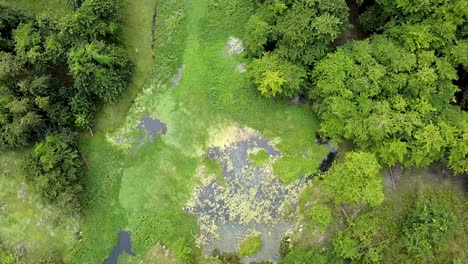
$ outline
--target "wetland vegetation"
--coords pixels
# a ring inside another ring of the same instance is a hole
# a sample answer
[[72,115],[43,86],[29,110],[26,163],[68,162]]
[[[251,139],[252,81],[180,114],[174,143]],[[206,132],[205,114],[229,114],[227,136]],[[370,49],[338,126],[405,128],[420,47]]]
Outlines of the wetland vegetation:
[[233,263],[466,263],[467,230],[468,116],[466,112],[468,57],[468,2],[464,0],[190,0],[0,0],[0,263]]

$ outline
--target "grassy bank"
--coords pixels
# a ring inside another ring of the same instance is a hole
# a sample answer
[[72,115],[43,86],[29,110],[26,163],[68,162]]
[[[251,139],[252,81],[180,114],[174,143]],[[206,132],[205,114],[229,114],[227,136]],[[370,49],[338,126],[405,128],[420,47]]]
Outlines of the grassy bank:
[[118,101],[112,104],[106,104],[97,116],[95,123],[94,129],[96,133],[106,132],[110,130],[115,129],[121,126],[132,103],[138,93],[149,77],[153,63],[152,39],[153,23],[153,16],[155,11],[156,0],[140,0],[137,2],[129,0],[123,0],[121,3],[121,15],[123,31],[122,34],[122,40],[131,59],[135,65],[135,71],[132,77],[132,83]]
[[35,1],[27,0],[0,0],[0,4],[6,4],[14,7],[32,12],[38,14],[46,16],[61,16],[65,15],[70,12],[66,4],[66,0],[33,0]]

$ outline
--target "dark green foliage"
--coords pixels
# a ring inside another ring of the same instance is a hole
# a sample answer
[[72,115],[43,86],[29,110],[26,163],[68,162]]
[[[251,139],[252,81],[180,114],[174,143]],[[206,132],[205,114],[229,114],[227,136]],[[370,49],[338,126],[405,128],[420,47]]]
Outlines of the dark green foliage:
[[60,134],[48,135],[44,141],[37,144],[22,165],[23,172],[27,181],[31,182],[39,194],[46,203],[54,203],[66,213],[72,213],[79,209],[78,197],[82,189],[80,181],[83,175],[83,164],[76,149],[75,140],[74,136],[65,132]]
[[[395,44],[390,39],[378,36],[369,40],[353,42],[329,55],[317,65],[313,73],[316,84],[310,95],[315,102],[315,107],[322,121],[322,133],[335,139],[352,140],[358,148],[369,150],[378,154],[380,160],[383,164],[392,165],[403,163],[407,165],[426,166],[450,153],[455,139],[459,137],[464,120],[449,122],[441,118],[445,111],[449,111],[457,88],[452,82],[457,76],[447,59],[436,57],[433,51],[409,52]],[[458,161],[466,157],[466,153],[463,149],[457,157]]]
[[466,38],[466,30],[468,23],[468,3],[464,0],[449,0],[407,1],[378,0],[362,15],[361,20],[363,25],[370,30],[384,32],[400,43],[406,48],[410,50],[431,49],[441,51],[448,48],[453,45],[459,40]]
[[126,88],[130,80],[132,65],[129,59],[123,50],[117,47],[106,45],[102,42],[93,42],[80,47],[71,51],[69,58],[69,68],[74,77],[74,85],[77,90],[96,97],[105,102],[111,102],[116,100]]
[[222,261],[222,263],[227,264],[239,264],[241,263],[241,259],[237,254],[233,253],[222,253],[218,250],[220,249],[214,249],[212,253],[212,256]]
[[22,23],[13,31],[14,49],[17,56],[21,62],[29,68],[32,66],[35,70],[44,71],[47,66],[60,67],[65,62],[66,51],[57,36],[58,29],[57,28],[56,21],[38,17],[38,18],[27,23]]
[[59,21],[40,17],[28,17],[15,10],[3,7],[0,19],[0,31],[5,52],[0,52],[0,149],[23,147],[43,138],[48,131],[56,131],[63,127],[74,129],[89,128],[100,103],[115,101],[127,87],[132,73],[132,65],[126,53],[118,45],[118,4],[111,0],[86,0],[79,9]]
[[383,181],[379,173],[381,168],[374,155],[366,152],[348,152],[345,157],[345,161],[334,165],[328,173],[324,176],[323,185],[324,191],[327,197],[331,198],[336,204],[344,204],[357,205],[366,203],[372,206],[377,206],[381,204],[384,198],[383,191]]
[[26,14],[19,10],[0,5],[0,51],[7,51],[9,52],[13,50],[14,44],[12,38],[12,32],[21,22],[25,22],[31,19]]
[[249,66],[249,75],[254,81],[263,96],[271,97],[269,96],[283,95],[291,97],[299,93],[307,77],[306,72],[303,68],[288,62],[280,58],[277,54],[265,53],[262,58],[253,60],[253,61]]
[[291,0],[289,1],[266,1],[259,6],[256,14],[252,16],[248,22],[244,42],[249,56],[260,59],[254,61],[250,66],[251,75],[262,94],[269,96],[282,95],[289,97],[297,95],[305,85],[306,70],[310,68],[330,51],[332,42],[337,39],[346,26],[348,11],[345,1],[341,0],[326,1],[318,0],[307,1],[303,0]]
[[115,43],[119,41],[119,34],[121,29],[118,23],[119,10],[117,1],[111,0],[86,0],[78,10],[60,20],[59,24],[60,30],[59,37],[67,47],[70,47],[91,42],[95,40],[101,41],[105,41],[109,43]]
[[449,232],[452,230],[455,224],[455,216],[448,210],[431,201],[423,200],[416,203],[415,207],[410,210],[403,224],[402,231],[402,246],[406,251],[414,260],[423,260],[433,256],[433,253],[439,250],[439,247],[447,242]]
[[308,66],[314,65],[319,60],[324,57],[331,47],[332,42],[336,39],[345,28],[348,17],[348,9],[345,1],[339,0],[328,1],[318,0],[309,1],[303,0],[297,0],[293,1],[286,1],[286,8],[281,11],[280,1],[275,1],[274,7],[278,7],[277,18],[275,23],[273,36],[278,39],[276,42],[276,50],[280,56],[293,62]]
[[284,258],[279,262],[282,264],[303,264],[307,263],[322,264],[327,264],[332,263],[337,264],[344,263],[343,260],[339,258],[328,252],[321,252],[318,248],[313,248],[305,249],[295,248]]
[[83,4],[84,0],[66,0],[67,4],[70,9],[75,10],[77,9]]

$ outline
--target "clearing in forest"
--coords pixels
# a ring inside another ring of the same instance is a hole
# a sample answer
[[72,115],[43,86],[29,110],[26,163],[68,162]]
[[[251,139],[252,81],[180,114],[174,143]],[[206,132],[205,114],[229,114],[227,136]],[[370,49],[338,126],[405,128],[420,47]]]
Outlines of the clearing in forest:
[[[112,244],[96,247],[98,241],[109,240],[87,232],[92,230],[112,236],[115,241],[120,229],[130,230],[134,244],[135,260],[143,258],[147,250],[159,243],[166,245],[179,257],[184,257],[184,247],[190,247],[197,236],[197,246],[226,251],[237,251],[236,246],[226,247],[227,243],[239,243],[252,234],[259,234],[265,244],[258,254],[246,258],[257,261],[278,258],[279,241],[284,232],[293,227],[282,212],[297,199],[298,188],[305,186],[301,176],[314,173],[329,150],[325,146],[315,145],[315,133],[319,127],[318,121],[307,105],[295,105],[282,99],[263,99],[238,66],[246,62],[241,44],[245,24],[254,7],[242,1],[217,1],[199,0],[187,2],[174,0],[156,4],[157,12],[153,73],[135,100],[122,128],[84,140],[82,148],[91,161],[88,179],[97,195],[91,202],[92,209],[94,201],[109,205],[105,212],[94,209],[87,210],[88,218],[84,232],[85,241],[89,241],[83,260],[99,256],[112,249]],[[257,167],[248,159],[249,153],[263,147],[269,153],[269,162]],[[211,196],[217,203],[219,211],[199,210],[206,201],[202,195]],[[233,213],[240,204],[234,199],[244,199],[253,206],[239,213]],[[223,211],[232,210],[223,225],[220,221]],[[208,224],[218,225],[212,231],[202,223],[211,216]],[[269,197],[274,193],[280,194],[276,200]],[[210,192],[214,183],[219,192]],[[252,191],[248,196],[240,195],[244,191]],[[236,194],[228,200],[229,194]],[[259,214],[253,218],[252,212]],[[90,226],[99,226],[102,230]]]

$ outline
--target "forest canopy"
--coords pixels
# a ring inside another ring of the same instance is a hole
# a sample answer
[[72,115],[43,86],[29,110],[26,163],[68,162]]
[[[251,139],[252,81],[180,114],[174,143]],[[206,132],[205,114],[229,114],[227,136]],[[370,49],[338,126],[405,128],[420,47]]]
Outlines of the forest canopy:
[[116,2],[109,0],[89,0],[73,13],[58,20],[30,15],[14,9],[2,7],[0,28],[2,39],[0,47],[0,95],[0,149],[23,147],[42,139],[48,133],[65,127],[77,130],[91,127],[97,107],[103,102],[111,102],[116,100],[126,88],[130,80],[132,65],[127,55],[120,46]]
[[78,152],[75,131],[91,128],[95,114],[101,104],[116,101],[126,89],[130,81],[133,65],[121,44],[118,5],[114,0],[87,0],[83,1],[69,1],[75,11],[59,19],[35,15],[0,5],[0,150],[26,147],[37,143],[32,152],[23,164],[26,180],[31,181],[45,202],[58,204],[62,211],[71,213],[79,209],[78,198],[82,188],[80,182],[83,175],[83,161]]

